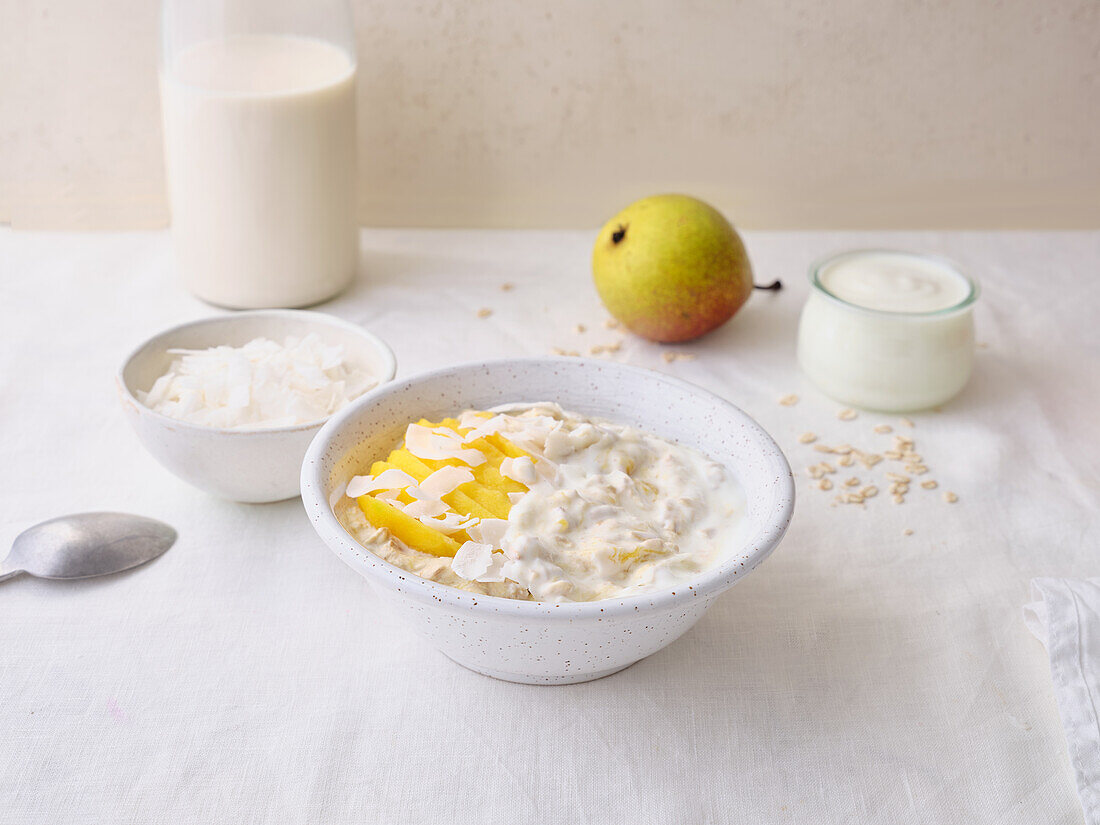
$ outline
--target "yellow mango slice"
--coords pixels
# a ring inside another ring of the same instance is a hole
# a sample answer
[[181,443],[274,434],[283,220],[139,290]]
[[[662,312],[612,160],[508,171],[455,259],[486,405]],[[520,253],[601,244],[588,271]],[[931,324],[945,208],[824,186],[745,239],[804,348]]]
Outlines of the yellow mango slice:
[[[375,461],[371,468],[371,475],[376,476],[385,470],[394,469],[403,469],[410,475],[414,475],[408,470],[387,461]],[[450,534],[454,538],[460,543],[472,539],[464,529]],[[403,490],[398,495],[398,500],[403,504],[411,504],[415,499]],[[424,475],[419,477],[413,476],[419,481],[426,477],[431,468],[423,467],[415,469],[423,470]],[[470,515],[467,513],[456,510],[444,496],[444,501],[449,505],[452,511],[459,512],[463,515]]]
[[[480,518],[491,518],[496,517],[494,512],[485,507],[465,493],[462,487],[461,487],[442,497],[442,500],[458,513],[468,516],[476,516]],[[406,472],[418,481],[423,481],[436,468],[423,461],[406,450],[401,449],[393,451],[390,455],[387,463]]]
[[[499,489],[495,489],[482,483],[477,480],[478,468],[469,468],[474,472],[475,480],[461,485],[456,489],[455,493],[462,493],[490,512],[492,517],[501,518],[507,518],[511,506],[511,502],[506,493]],[[422,460],[424,464],[434,470],[446,465],[467,466],[455,459],[443,461],[439,460]]]
[[526,457],[531,458],[531,456],[498,433],[486,436],[487,440],[508,456],[513,458]]
[[487,486],[507,492],[526,492],[529,488],[522,483],[506,477],[501,474],[499,469],[502,462],[507,456],[484,438],[480,438],[466,444],[482,452],[488,458],[487,463],[473,470],[476,479]]
[[407,515],[386,502],[369,495],[358,497],[357,502],[370,523],[376,527],[384,529],[411,548],[440,557],[454,557],[461,545],[455,539],[440,532]]
[[[489,511],[497,518],[507,518],[512,504],[507,494],[509,488],[505,485],[507,481],[488,461],[476,467],[470,467],[458,459],[436,460],[420,459],[423,463],[434,470],[446,465],[459,466],[470,469],[476,479],[461,486],[456,490],[465,494]],[[426,427],[445,427],[460,432],[457,420],[452,418],[435,423],[422,419],[416,423]],[[519,492],[527,489],[513,490]]]
[[[465,445],[478,450],[488,459],[485,464],[471,468],[476,480],[484,486],[504,492],[525,492],[529,489],[521,483],[505,477],[499,471],[503,459],[508,457],[503,451],[485,438],[479,438]],[[464,436],[471,428],[460,428],[457,419],[447,418],[437,424],[421,419],[420,424],[424,426],[450,428]],[[446,463],[462,466],[458,460],[451,460]]]

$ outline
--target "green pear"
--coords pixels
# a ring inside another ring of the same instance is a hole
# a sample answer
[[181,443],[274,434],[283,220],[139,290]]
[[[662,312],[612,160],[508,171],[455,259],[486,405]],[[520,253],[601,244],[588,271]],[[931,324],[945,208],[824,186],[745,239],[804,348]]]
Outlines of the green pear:
[[607,310],[631,331],[650,340],[660,342],[680,342],[697,338],[728,321],[746,301],[754,288],[750,262],[740,236],[722,214],[704,202],[688,196],[669,194],[649,197],[633,203],[610,220],[599,233],[593,252],[592,264],[596,288]]

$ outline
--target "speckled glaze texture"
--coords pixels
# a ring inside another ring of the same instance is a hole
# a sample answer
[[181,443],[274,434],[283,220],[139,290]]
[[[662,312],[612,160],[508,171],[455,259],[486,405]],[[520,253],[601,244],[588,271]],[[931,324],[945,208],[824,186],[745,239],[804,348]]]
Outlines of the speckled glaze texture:
[[[789,464],[772,438],[739,408],[689,383],[653,371],[606,362],[578,359],[516,359],[455,366],[386,385],[361,397],[331,419],[312,442],[301,469],[302,495],[307,514],[321,538],[417,631],[454,661],[478,672],[509,681],[539,684],[567,684],[595,679],[616,672],[668,645],[688,630],[714,600],[762,562],[782,539],[794,510],[794,487]],[[469,408],[483,409],[514,401],[555,401],[568,410],[630,424],[697,449],[728,467],[746,491],[747,511],[740,546],[730,547],[724,561],[677,588],[626,598],[577,603],[528,602],[472,594],[417,577],[378,558],[347,533],[334,516],[330,503],[350,477],[399,441],[408,422],[423,417],[435,419]]]
[[137,391],[148,391],[156,379],[166,371],[172,359],[167,350],[171,348],[206,348],[219,345],[240,346],[259,336],[281,341],[288,335],[302,336],[314,331],[327,342],[343,345],[349,361],[370,371],[383,384],[393,378],[397,366],[391,350],[382,340],[356,325],[319,312],[288,310],[264,310],[215,316],[169,329],[144,342],[126,359],[117,376],[116,385],[124,411],[144,447],[167,469],[187,483],[221,498],[248,503],[272,502],[298,496],[302,457],[325,421],[271,429],[226,429],[201,426],[173,419],[150,410],[137,399]]

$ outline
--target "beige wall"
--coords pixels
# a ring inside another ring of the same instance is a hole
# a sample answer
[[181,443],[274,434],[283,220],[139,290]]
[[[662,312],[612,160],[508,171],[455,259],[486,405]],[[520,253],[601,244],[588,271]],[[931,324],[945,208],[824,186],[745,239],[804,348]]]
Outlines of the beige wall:
[[[1093,0],[958,0],[828,0],[528,2],[513,0],[355,0],[360,56],[361,218],[369,225],[594,227],[633,197],[670,189],[706,196],[744,227],[1100,226],[1100,4]],[[165,222],[155,69],[156,3],[148,0],[0,0],[0,218],[25,227],[145,227]]]

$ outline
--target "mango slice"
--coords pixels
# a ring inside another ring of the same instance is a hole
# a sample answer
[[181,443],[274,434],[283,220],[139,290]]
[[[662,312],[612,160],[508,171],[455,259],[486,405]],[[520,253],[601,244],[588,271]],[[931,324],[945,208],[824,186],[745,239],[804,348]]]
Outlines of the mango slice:
[[[494,513],[473,499],[463,491],[463,487],[460,487],[450,493],[443,496],[442,500],[458,513],[468,516],[476,516],[480,518],[491,518],[496,517]],[[389,457],[387,464],[400,468],[419,481],[423,481],[435,468],[403,449],[392,451]]]
[[508,456],[514,458],[526,457],[531,458],[529,454],[499,434],[499,433],[486,436],[487,440]]
[[[385,461],[375,461],[371,468],[371,474],[376,476],[388,469],[400,469],[419,482],[441,467],[451,465],[470,469],[475,479],[464,484],[441,498],[453,511],[466,516],[507,519],[512,505],[508,493],[528,491],[526,485],[503,476],[500,472],[501,463],[507,457],[517,458],[529,455],[500,435],[491,435],[468,444],[486,455],[486,462],[477,467],[470,467],[458,459],[438,460],[421,459],[404,448],[392,451]],[[469,537],[464,530],[448,535],[416,519],[373,495],[365,495],[356,500],[372,525],[386,530],[409,547],[434,555],[452,557]],[[437,424],[421,418],[418,423],[429,428],[445,427],[464,435],[471,430],[461,427],[457,419],[447,418]],[[410,503],[413,499],[403,490],[397,497],[401,503]]]
[[392,535],[410,547],[429,554],[441,557],[454,557],[461,545],[455,539],[440,532],[407,515],[386,502],[369,495],[365,495],[356,500],[370,523],[376,527],[385,529]]
[[[503,459],[510,456],[486,438],[480,438],[470,442],[466,446],[476,449],[483,453],[487,459],[486,463],[474,468],[471,468],[476,480],[487,487],[505,492],[526,492],[529,488],[521,483],[503,476],[499,470]],[[455,430],[461,435],[466,435],[471,428],[461,428],[457,419],[447,418],[437,424],[422,419],[418,423],[424,426],[433,427],[444,427]],[[517,457],[528,454],[514,447],[518,454],[510,457]],[[459,460],[453,460],[446,463],[460,464]]]

